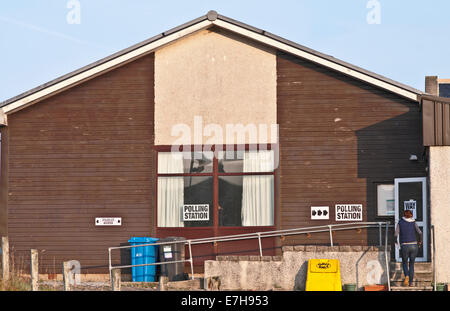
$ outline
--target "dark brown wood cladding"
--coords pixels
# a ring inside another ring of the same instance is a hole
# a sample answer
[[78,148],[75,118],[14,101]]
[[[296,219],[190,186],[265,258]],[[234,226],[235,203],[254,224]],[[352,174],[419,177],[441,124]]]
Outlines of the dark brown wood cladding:
[[[335,204],[363,204],[363,220],[367,221],[394,220],[388,217],[377,217],[376,204],[376,187],[378,183],[394,183],[394,178],[426,176],[425,164],[422,160],[422,145],[420,108],[418,104],[354,79],[299,58],[280,53],[277,58],[277,107],[280,142],[280,225],[281,229],[335,223]],[[370,242],[367,237],[373,238],[373,243],[378,243],[378,229],[367,232],[345,231],[335,233],[334,243],[342,245],[363,244]],[[311,206],[330,206],[330,221],[311,221],[310,210]],[[301,243],[308,244],[314,243],[325,244],[329,243],[329,233],[296,239]],[[416,154],[420,160],[416,162],[409,161],[410,154]]]
[[7,209],[8,187],[8,127],[0,127],[1,139],[0,170],[0,236],[7,236],[8,229],[7,228],[7,223],[8,213]]
[[[108,264],[108,247],[126,243],[131,236],[151,236],[153,227],[154,155],[153,151],[154,135],[154,55],[150,54],[11,115],[8,121],[9,147],[8,232],[11,246],[17,262],[21,257],[27,263],[30,248],[37,248],[40,253],[41,273],[60,273],[63,260],[79,260],[83,273],[108,272],[107,268],[94,268]],[[122,217],[123,225],[119,227],[96,227],[94,223],[95,217]],[[120,259],[120,254],[116,253],[113,260],[117,264]]]
[[430,96],[422,99],[423,136],[423,142],[424,146],[450,146],[450,100],[447,98],[440,98],[436,97],[434,98]]

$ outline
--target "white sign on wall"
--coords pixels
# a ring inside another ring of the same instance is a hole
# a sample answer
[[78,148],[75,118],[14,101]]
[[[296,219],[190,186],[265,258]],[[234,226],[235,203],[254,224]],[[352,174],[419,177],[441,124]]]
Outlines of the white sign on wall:
[[122,224],[122,218],[120,217],[97,217],[99,218],[95,218],[95,225],[98,226],[121,226]]
[[362,204],[337,204],[336,203],[335,208],[336,221],[362,221],[363,208]]
[[183,221],[209,221],[209,204],[188,204],[182,206],[183,211],[182,212],[183,217]]
[[404,201],[404,211],[409,210],[412,212],[414,220],[415,219],[417,218],[416,212],[417,208],[417,204],[416,200],[411,199],[408,201]]
[[391,184],[378,184],[377,187],[377,216],[391,216],[395,215],[395,185]]
[[329,207],[327,206],[311,206],[311,219],[314,220],[328,220],[329,218]]

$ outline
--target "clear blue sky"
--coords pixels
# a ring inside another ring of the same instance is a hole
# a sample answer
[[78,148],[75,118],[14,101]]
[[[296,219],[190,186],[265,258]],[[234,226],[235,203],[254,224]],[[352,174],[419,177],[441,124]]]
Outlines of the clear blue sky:
[[285,38],[419,89],[424,90],[424,76],[437,75],[441,78],[450,78],[450,0],[380,0],[380,24],[369,24],[366,16],[373,10],[366,7],[370,0],[281,0],[277,1],[211,0],[168,1],[156,0],[76,0],[81,4],[79,24],[69,24],[66,17],[74,10],[66,7],[70,0],[1,0],[0,8],[0,102],[155,35],[205,14],[212,9],[224,15],[273,33]]

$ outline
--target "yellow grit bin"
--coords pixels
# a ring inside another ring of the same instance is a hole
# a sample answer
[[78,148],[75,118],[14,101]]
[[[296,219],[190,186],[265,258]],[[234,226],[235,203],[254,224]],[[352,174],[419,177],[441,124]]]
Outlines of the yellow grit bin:
[[308,267],[306,285],[306,291],[342,291],[341,278],[339,264],[339,260],[335,259],[310,259],[308,263]]

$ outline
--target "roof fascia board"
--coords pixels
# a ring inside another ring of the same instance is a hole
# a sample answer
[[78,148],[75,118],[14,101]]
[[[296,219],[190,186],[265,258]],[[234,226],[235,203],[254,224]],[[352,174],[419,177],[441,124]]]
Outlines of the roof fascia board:
[[213,24],[252,39],[276,48],[280,50],[303,58],[345,74],[355,78],[377,86],[384,89],[417,102],[419,94],[404,89],[358,71],[331,61],[307,51],[305,51],[274,39],[270,36],[265,35],[242,27],[219,18],[213,22]]
[[428,94],[424,94],[420,96],[421,101],[422,100],[428,100],[436,102],[447,103],[445,104],[450,104],[450,98],[437,96]]
[[178,28],[179,30],[170,32],[170,34],[164,33],[164,36],[156,40],[136,49],[107,61],[57,83],[49,86],[9,104],[3,107],[1,112],[5,114],[9,114],[17,111],[35,103],[40,100],[54,95],[94,77],[99,75],[132,61],[137,58],[150,53],[164,45],[168,44],[179,39],[180,38],[209,27],[213,23],[208,20],[202,20],[202,21],[185,28]]
[[8,122],[7,121],[7,116],[0,108],[0,126],[7,126]]

